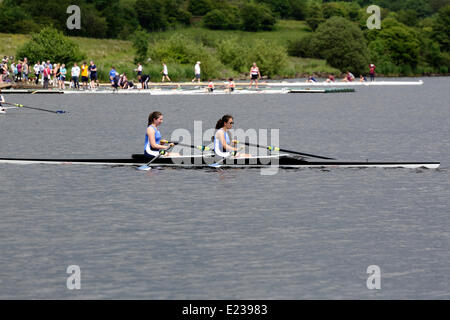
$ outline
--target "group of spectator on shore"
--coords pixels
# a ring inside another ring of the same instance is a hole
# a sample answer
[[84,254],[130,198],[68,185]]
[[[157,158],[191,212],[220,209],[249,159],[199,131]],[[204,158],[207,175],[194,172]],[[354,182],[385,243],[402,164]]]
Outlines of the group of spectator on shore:
[[[0,65],[0,82],[19,82],[26,83],[31,82],[37,85],[41,82],[44,89],[48,89],[49,86],[64,90],[66,89],[66,80],[68,81],[68,71],[64,63],[53,63],[49,60],[45,61],[37,61],[32,68],[26,57],[22,60],[14,61],[14,59],[5,56]],[[99,86],[98,77],[98,69],[92,60],[88,66],[85,60],[79,67],[77,63],[73,64],[70,71],[70,83],[69,87],[75,89],[94,90]],[[121,74],[113,66],[109,73],[109,80],[114,90],[136,88],[132,81],[129,81],[125,72]],[[137,77],[142,89],[148,89],[148,83],[150,80],[150,74],[144,74],[142,64],[138,63],[137,68],[133,70],[137,73]],[[253,81],[258,89],[258,80],[261,76],[258,66],[254,62],[250,70],[250,89]],[[171,81],[166,63],[162,61],[162,82]],[[200,60],[194,66],[195,77],[192,80],[192,82],[198,81],[200,84],[201,78]],[[374,82],[376,65],[370,64],[369,69],[370,80]],[[342,81],[351,82],[356,79],[349,70]],[[306,82],[317,82],[314,75],[307,78]],[[325,82],[335,82],[334,76],[330,75]],[[361,75],[359,81],[366,81],[365,77]],[[209,80],[208,90],[211,86],[212,80]]]
[[[0,82],[33,83],[37,85],[41,82],[44,89],[48,89],[50,85],[59,89],[66,89],[66,79],[68,79],[68,70],[64,63],[53,63],[49,60],[45,61],[37,61],[32,67],[25,56],[23,60],[14,61],[11,57],[11,64],[9,58],[5,56],[0,65]],[[90,61],[89,67],[85,61],[80,67],[75,62],[70,71],[70,87],[76,89],[80,89],[80,81],[84,89],[90,88],[94,88],[98,85],[97,68],[93,61]]]

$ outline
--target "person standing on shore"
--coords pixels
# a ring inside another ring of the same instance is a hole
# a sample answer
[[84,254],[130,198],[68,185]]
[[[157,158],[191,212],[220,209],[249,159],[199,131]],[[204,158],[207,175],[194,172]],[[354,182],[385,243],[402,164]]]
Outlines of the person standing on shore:
[[73,84],[73,88],[79,90],[79,83],[80,69],[77,65],[77,63],[74,63],[74,65],[71,70],[71,75],[72,79],[71,79]]
[[171,80],[168,75],[168,69],[166,64],[164,63],[166,62],[162,62],[163,68],[164,69],[160,72],[163,74],[162,78],[162,82],[166,81],[165,80],[166,77],[168,81],[171,82]]
[[28,83],[28,78],[29,70],[28,61],[26,57],[25,56],[24,61],[22,65],[23,75],[23,82]]
[[194,70],[195,76],[193,80],[192,78],[192,82],[195,82],[193,81],[197,80],[199,84],[201,80],[201,70],[200,66],[201,62],[199,61],[197,61],[195,67],[194,65]]
[[90,65],[89,65],[88,69],[90,73],[91,86],[91,90],[93,90],[96,88],[97,74],[97,68],[93,61],[90,61]]
[[54,81],[53,82],[53,87],[59,86],[58,87],[58,89],[61,89],[60,78],[60,64],[55,62],[53,67],[54,67],[52,71]]
[[37,85],[39,81],[40,71],[40,63],[38,60],[37,62],[34,66],[33,68],[35,75],[35,84]]
[[133,71],[137,72],[137,77],[140,84],[141,82],[141,89],[144,89],[144,85],[142,80],[143,68],[141,63],[138,63],[138,67]]
[[370,81],[375,81],[375,70],[376,66],[374,64],[370,64],[369,67],[369,71]]
[[258,88],[258,79],[261,78],[261,75],[256,63],[254,62],[250,70],[250,80],[251,78],[250,84],[250,88],[252,88],[253,81],[254,83],[255,81],[255,86],[257,90]]
[[81,66],[81,79],[82,85],[84,90],[86,90],[88,86],[88,67],[86,62],[84,61],[82,65]]
[[63,90],[65,90],[65,82],[67,73],[67,69],[65,68],[65,64],[62,64],[59,73],[60,73],[59,80],[60,84],[60,88]]
[[48,89],[49,83],[49,82],[51,71],[50,67],[48,65],[44,67],[43,74],[43,89]]

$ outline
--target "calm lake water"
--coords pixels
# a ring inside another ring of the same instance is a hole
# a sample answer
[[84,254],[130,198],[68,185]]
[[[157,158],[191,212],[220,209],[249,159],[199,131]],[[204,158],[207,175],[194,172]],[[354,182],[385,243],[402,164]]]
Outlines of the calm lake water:
[[[195,121],[203,120],[203,129],[211,128],[224,113],[233,114],[238,128],[280,129],[280,145],[285,148],[347,160],[398,161],[441,161],[439,170],[381,169],[281,170],[274,176],[263,176],[258,169],[201,170],[161,169],[143,172],[127,167],[103,167],[0,164],[0,299],[348,299],[450,299],[450,200],[450,102],[450,78],[425,78],[423,87],[357,87],[354,93],[316,94],[201,96],[101,95],[5,95],[6,100],[36,107],[68,110],[69,114],[59,115],[23,109],[10,111],[6,116],[0,116],[0,157],[126,157],[143,151],[147,116],[153,110],[164,112],[163,136],[169,136],[177,127],[193,131]],[[68,290],[66,268],[77,264],[81,270],[81,290]],[[377,264],[381,271],[381,290],[369,290],[367,267]]]

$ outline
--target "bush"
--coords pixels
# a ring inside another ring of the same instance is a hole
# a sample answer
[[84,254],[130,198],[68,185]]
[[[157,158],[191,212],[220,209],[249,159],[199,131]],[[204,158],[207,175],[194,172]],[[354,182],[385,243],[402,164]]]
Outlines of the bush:
[[152,45],[150,48],[150,56],[155,61],[163,61],[178,64],[190,64],[192,72],[191,76],[194,77],[194,65],[197,61],[201,61],[202,78],[219,78],[224,67],[217,58],[210,53],[203,45],[195,42],[179,34],[175,34],[167,40],[160,40]]
[[367,48],[367,44],[362,32],[357,25],[350,21],[340,17],[332,17],[318,27],[311,41],[312,49],[317,57],[325,58],[330,65],[342,71],[349,70],[356,74],[365,73],[368,63]]
[[67,65],[85,59],[85,55],[81,53],[78,44],[66,37],[60,32],[53,28],[45,28],[38,34],[33,34],[30,40],[18,49],[16,55],[18,59],[22,59],[26,56],[30,62],[46,60],[50,60],[53,62],[65,63]]
[[132,40],[133,47],[136,51],[134,61],[136,64],[140,62],[141,63],[145,63],[148,57],[148,50],[149,34],[144,30],[140,29],[135,32],[131,38]]
[[306,19],[306,22],[313,32],[314,31],[315,31],[321,23],[325,22],[326,20],[326,19],[318,17],[311,17]]
[[204,24],[207,28],[212,29],[223,30],[228,28],[230,24],[228,20],[227,15],[221,11],[217,9],[214,9],[204,16],[203,21]]
[[188,6],[188,11],[197,16],[202,16],[212,10],[213,6],[213,4],[211,0],[190,0]]
[[288,44],[288,53],[291,57],[292,56],[307,58],[311,58],[315,57],[315,53],[311,43],[313,40],[314,34],[310,34],[305,36],[299,40],[291,41]]
[[247,31],[272,30],[276,22],[276,20],[271,10],[267,6],[251,2],[243,5],[241,9],[242,26],[243,30]]
[[139,23],[144,28],[149,31],[154,31],[165,30],[168,25],[167,20],[167,16],[165,15],[164,4],[163,0],[141,0],[136,2],[134,7],[136,11]]
[[217,50],[220,61],[224,64],[231,67],[234,70],[242,73],[247,71],[249,64],[247,56],[248,57],[250,53],[250,49],[248,45],[244,45],[236,38],[230,38],[222,41],[218,46]]
[[252,62],[257,62],[258,66],[261,71],[261,75],[264,75],[270,78],[274,76],[283,72],[287,65],[288,61],[288,56],[285,47],[278,45],[274,43],[269,43],[264,40],[256,40],[254,45],[251,48],[250,55],[248,61],[249,62],[248,66],[250,66]]

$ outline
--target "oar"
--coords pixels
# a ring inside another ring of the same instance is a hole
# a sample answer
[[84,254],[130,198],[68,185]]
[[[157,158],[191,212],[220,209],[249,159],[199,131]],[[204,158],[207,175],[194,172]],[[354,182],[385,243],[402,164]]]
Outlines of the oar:
[[266,149],[270,151],[278,151],[305,156],[310,157],[322,159],[332,160],[336,160],[337,159],[322,156],[305,153],[295,151],[284,149],[282,149],[278,147],[270,146],[264,146],[257,144],[252,144],[252,143],[236,141],[236,143],[238,143],[243,144],[249,146],[254,146],[259,148]]
[[224,157],[220,160],[212,164],[208,164],[209,167],[218,168],[220,168],[221,167],[223,162],[227,159],[236,155],[242,148],[238,149],[240,150],[230,152],[230,153],[231,154],[226,157]]
[[11,105],[21,108],[24,108],[36,110],[48,112],[53,113],[59,114],[66,113],[66,111],[60,110],[55,111],[46,109],[39,108],[33,107],[25,106],[21,104],[12,103],[4,102],[2,103],[6,104]]
[[156,160],[163,155],[164,155],[174,146],[172,146],[167,149],[162,149],[158,152],[160,153],[152,159],[145,165],[138,167],[137,169],[142,171],[146,171],[151,170],[150,164]]
[[201,151],[209,151],[212,149],[206,146],[197,146],[185,144],[178,142],[173,141],[161,140],[162,143],[173,143],[174,145],[178,145],[188,147],[195,149],[197,149]]

